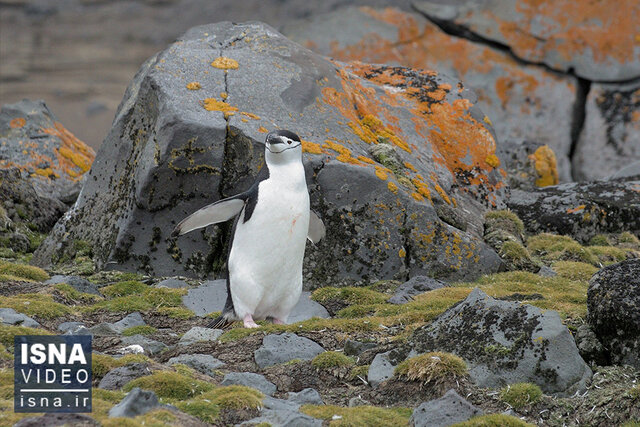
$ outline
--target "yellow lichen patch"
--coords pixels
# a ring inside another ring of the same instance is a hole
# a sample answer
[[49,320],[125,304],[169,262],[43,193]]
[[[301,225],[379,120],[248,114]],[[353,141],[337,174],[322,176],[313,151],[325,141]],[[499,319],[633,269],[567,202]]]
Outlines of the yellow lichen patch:
[[258,132],[263,133],[268,133],[269,131],[265,127],[261,126],[258,128]]
[[488,165],[494,168],[500,166],[500,161],[498,157],[494,154],[491,154],[487,156],[485,160]]
[[529,157],[534,161],[536,170],[538,177],[535,182],[536,186],[541,187],[559,184],[559,178],[557,168],[557,163],[555,154],[551,148],[547,145],[542,145]]
[[201,83],[193,81],[195,82],[191,82],[186,85],[186,88],[190,90],[198,90],[202,88]]
[[[50,168],[39,168],[35,169],[34,173],[37,175],[50,178],[54,177],[56,178],[60,177],[58,176],[60,175],[53,171],[53,169],[49,167]],[[70,173],[70,175],[74,176],[78,175],[74,175]]]
[[405,258],[406,256],[406,250],[403,248],[401,248],[398,252],[398,256],[401,258]]
[[240,114],[255,120],[260,120],[260,117],[257,115],[252,113],[246,112],[241,112]]
[[[73,178],[77,176],[78,172],[74,171],[76,167],[80,169],[80,175],[86,172],[90,169],[92,163],[95,158],[95,154],[94,150],[76,137],[70,132],[59,122],[55,122],[53,128],[42,128],[41,130],[45,133],[56,136],[61,140],[61,144],[57,151],[58,163],[56,170],[64,173]],[[76,172],[73,175],[69,172]]]
[[321,144],[314,143],[310,141],[305,140],[301,140],[302,148],[303,152],[314,154],[320,154],[324,153],[324,151],[320,145]]
[[14,128],[13,129],[17,128],[21,128],[26,124],[26,120],[24,118],[20,117],[21,118],[16,118],[12,119],[9,123],[10,128]]
[[228,93],[224,92],[222,92],[220,93],[220,97],[222,100],[226,100],[228,97]]
[[375,173],[378,178],[382,180],[387,180],[388,178],[388,174],[387,171],[389,170],[379,166],[376,166],[375,169]]
[[438,193],[447,204],[451,204],[451,201],[449,197],[439,184],[435,183],[434,182],[434,187]]
[[429,189],[427,185],[416,177],[411,182],[415,187],[418,193],[423,196],[429,199],[431,199],[431,194]]
[[424,198],[420,193],[414,192],[410,195],[417,201],[424,201]]
[[357,159],[362,162],[365,163],[371,164],[375,164],[376,163],[374,160],[364,156],[358,156]]
[[414,172],[417,172],[417,170],[412,164],[408,162],[405,162],[403,163],[406,168]]
[[231,69],[236,69],[240,66],[236,60],[226,57],[217,57],[211,64],[213,67],[226,70]]
[[584,210],[586,206],[584,205],[580,205],[574,208],[571,208],[567,209],[567,213],[576,213]]
[[327,139],[321,147],[326,148],[333,150],[339,154],[336,158],[336,160],[346,163],[361,165],[357,158],[354,158],[351,153],[351,150],[334,141]]
[[224,102],[218,100],[214,98],[207,98],[203,100],[203,106],[206,110],[211,111],[220,111],[226,113],[234,112],[238,111],[238,108],[230,105]]
[[394,182],[390,181],[389,180],[387,187],[388,185],[388,188],[392,193],[397,194],[398,192],[398,187]]
[[484,116],[483,121],[489,125],[492,126],[492,122],[488,116]]

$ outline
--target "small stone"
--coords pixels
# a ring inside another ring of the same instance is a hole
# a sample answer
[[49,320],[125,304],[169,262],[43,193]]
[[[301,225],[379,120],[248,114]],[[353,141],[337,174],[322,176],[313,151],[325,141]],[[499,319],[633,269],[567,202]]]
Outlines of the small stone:
[[39,323],[30,317],[22,313],[19,313],[14,310],[10,308],[0,308],[0,322],[7,325],[16,325],[34,328],[40,327]]
[[367,377],[367,381],[373,386],[376,387],[381,383],[393,377],[394,373],[395,367],[389,359],[390,352],[386,352],[377,354],[370,365]]
[[444,427],[465,421],[474,416],[481,415],[483,412],[460,396],[455,390],[451,389],[442,397],[433,401],[424,402],[414,410],[410,421],[412,426],[419,427]]
[[545,265],[543,265],[537,273],[539,275],[543,277],[553,277],[557,276],[557,273],[551,268]]
[[284,333],[279,335],[273,334],[264,337],[262,346],[254,352],[255,360],[259,367],[263,368],[274,365],[287,362],[294,359],[311,360],[317,355],[325,351],[320,345],[310,339],[298,336],[292,333]]
[[136,326],[142,326],[146,324],[139,312],[133,312],[125,317],[119,321],[112,324],[114,328],[118,333],[122,333],[125,329]]
[[275,426],[284,427],[321,427],[323,423],[322,420],[316,419],[304,414],[298,412],[283,410],[278,410],[266,409],[261,412],[261,416],[241,424],[243,426],[253,426],[265,422]]
[[55,275],[45,282],[43,283],[51,285],[62,283],[68,284],[74,289],[79,292],[102,296],[98,289],[96,285],[92,283],[83,277],[70,275],[69,276],[63,275]]
[[302,404],[325,405],[318,391],[312,388],[306,388],[298,392],[288,392],[288,401],[297,403],[302,405]]
[[263,406],[265,409],[282,410],[293,411],[295,412],[299,410],[301,404],[293,402],[286,400],[274,398],[270,396],[265,396],[263,399]]
[[311,292],[303,291],[298,302],[294,307],[288,317],[286,323],[290,324],[310,319],[314,317],[323,318],[329,318],[330,316],[326,308],[317,302],[311,299]]
[[142,347],[146,353],[152,355],[157,354],[169,348],[167,345],[163,343],[146,337],[140,334],[135,335],[122,338],[121,343],[126,346],[131,345],[138,345]]
[[170,365],[179,364],[184,364],[204,374],[211,376],[215,375],[215,370],[225,365],[226,364],[210,355],[204,354],[182,354],[178,356],[170,358],[167,363]]
[[179,346],[187,346],[200,341],[216,341],[220,335],[221,335],[225,332],[220,329],[212,329],[201,327],[193,327],[182,336],[178,343]]
[[425,276],[415,276],[397,288],[393,296],[387,302],[394,304],[404,304],[413,300],[413,297],[425,292],[444,287],[449,286],[447,283]]
[[81,322],[64,322],[59,325],[57,329],[64,334],[72,334],[81,327],[85,328],[85,325]]
[[137,387],[135,387],[124,397],[122,401],[110,409],[108,414],[109,418],[116,417],[133,417],[144,414],[161,405],[160,404],[157,396],[153,391],[143,390]]
[[263,375],[249,372],[233,372],[225,375],[220,385],[241,385],[251,387],[260,391],[266,395],[271,396],[276,392],[277,388],[274,384],[267,380]]
[[370,405],[372,404],[368,401],[359,396],[357,396],[349,399],[348,403],[348,407],[353,407]]
[[137,378],[144,376],[151,375],[152,373],[147,363],[132,363],[125,366],[118,367],[108,371],[99,383],[98,388],[109,390],[119,390],[129,382]]
[[377,344],[373,342],[361,342],[347,339],[344,346],[344,354],[348,356],[355,356],[359,355],[365,351],[375,348]]
[[112,323],[101,323],[87,329],[87,333],[94,336],[112,336],[119,335],[120,331],[117,330]]

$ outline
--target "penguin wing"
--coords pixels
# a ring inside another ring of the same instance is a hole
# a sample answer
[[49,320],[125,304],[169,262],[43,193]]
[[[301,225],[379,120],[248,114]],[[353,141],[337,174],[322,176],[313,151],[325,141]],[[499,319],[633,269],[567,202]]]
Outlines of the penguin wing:
[[173,231],[172,236],[178,236],[206,226],[226,221],[238,215],[242,210],[245,204],[244,193],[239,195],[224,199],[203,207],[180,222]]
[[314,244],[318,243],[321,239],[325,237],[326,231],[325,227],[322,220],[311,210],[310,211],[309,228],[307,238]]

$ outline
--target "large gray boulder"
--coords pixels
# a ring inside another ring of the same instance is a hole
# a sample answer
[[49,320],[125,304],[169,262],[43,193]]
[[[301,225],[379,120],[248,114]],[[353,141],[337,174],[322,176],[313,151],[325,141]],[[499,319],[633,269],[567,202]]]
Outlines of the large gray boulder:
[[470,403],[455,391],[455,390],[450,389],[445,395],[438,399],[424,402],[414,409],[410,420],[410,424],[415,427],[446,427],[454,424],[463,422],[474,416],[482,415],[483,411]]
[[295,359],[306,360],[311,360],[319,354],[325,351],[318,343],[307,338],[291,333],[284,333],[282,334],[271,334],[264,337],[262,345],[254,353],[255,362],[261,369],[278,364],[287,362]]
[[[481,241],[482,215],[489,206],[503,206],[504,185],[494,132],[475,103],[476,97],[455,78],[406,68],[332,62],[286,39],[270,27],[260,23],[235,24],[224,22],[193,28],[165,50],[147,61],[131,83],[74,208],[61,220],[33,258],[38,265],[49,265],[79,239],[90,243],[97,267],[147,271],[156,275],[203,275],[220,272],[226,259],[226,243],[231,224],[212,227],[173,240],[168,237],[177,222],[204,205],[249,188],[263,161],[265,130],[288,127],[303,138],[312,206],[324,220],[329,233],[317,248],[307,251],[305,277],[308,285],[349,283],[427,273],[448,278],[468,278],[499,269],[501,259]],[[370,152],[375,145],[387,145],[384,155]]]
[[634,259],[624,261],[606,267],[597,272],[590,280],[587,297],[588,313],[588,323],[607,353],[611,362],[615,364],[628,364],[640,369],[640,260]]
[[579,390],[584,390],[592,372],[580,356],[574,340],[569,331],[563,324],[557,312],[549,310],[544,311],[531,305],[495,300],[476,287],[465,300],[446,311],[432,323],[416,330],[409,341],[411,349],[419,353],[434,351],[446,351],[460,356],[467,362],[471,379],[482,387],[501,387],[507,384],[529,382],[537,384],[547,393],[568,397]]
[[518,145],[527,139],[550,145],[558,157],[562,178],[570,181],[571,173],[568,157],[571,150],[571,126],[578,83],[573,76],[555,73],[539,65],[526,65],[516,60],[508,53],[487,44],[448,34],[437,25],[416,12],[405,12],[394,8],[380,9],[347,7],[326,14],[312,15],[307,19],[291,22],[283,27],[283,34],[316,52],[344,61],[355,60],[404,66],[422,69],[435,70],[463,81],[465,86],[477,91],[478,103],[491,122],[501,143],[510,142]]
[[579,77],[599,81],[615,81],[630,80],[640,76],[640,48],[635,37],[640,4],[636,2],[628,2],[618,5],[606,2],[582,2],[579,7],[573,1],[560,1],[540,3],[533,1],[492,0],[481,1],[465,0],[451,2],[432,1],[414,1],[414,6],[432,20],[454,31],[470,34],[507,46],[514,55],[528,62],[541,63],[560,71],[574,71]]
[[598,181],[579,183],[569,183],[545,187],[531,191],[513,190],[507,206],[521,218],[528,232],[535,234],[542,232],[549,232],[570,236],[579,241],[586,242],[597,234],[640,230],[640,180],[626,181],[622,180]]

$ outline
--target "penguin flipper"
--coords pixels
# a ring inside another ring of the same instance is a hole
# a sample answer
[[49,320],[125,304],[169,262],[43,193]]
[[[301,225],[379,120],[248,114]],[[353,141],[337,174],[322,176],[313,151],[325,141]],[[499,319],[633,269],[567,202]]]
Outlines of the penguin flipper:
[[323,221],[311,210],[310,211],[309,228],[307,238],[314,244],[318,243],[321,239],[325,237],[326,231]]
[[197,229],[210,225],[226,221],[234,217],[240,213],[245,204],[245,198],[236,196],[221,200],[202,208],[181,221],[174,229],[172,235],[178,236]]

